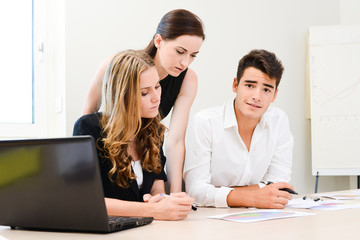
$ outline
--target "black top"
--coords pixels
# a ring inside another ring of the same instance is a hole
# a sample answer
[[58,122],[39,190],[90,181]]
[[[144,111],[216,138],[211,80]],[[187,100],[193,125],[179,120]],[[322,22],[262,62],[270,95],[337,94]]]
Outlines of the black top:
[[105,197],[131,201],[143,201],[143,195],[150,192],[155,179],[161,179],[166,181],[166,176],[164,170],[165,159],[166,160],[161,147],[161,153],[160,151],[162,166],[162,171],[158,174],[148,172],[143,169],[143,184],[141,189],[139,189],[136,180],[130,182],[130,186],[127,188],[123,188],[119,186],[114,182],[109,180],[108,173],[112,166],[111,161],[104,157],[104,151],[99,149],[103,149],[102,134],[102,130],[99,121],[101,117],[101,113],[94,113],[83,116],[77,120],[74,126],[73,135],[91,135],[95,140],[97,147],[97,151],[101,173],[103,188]]
[[161,97],[161,101],[159,109],[162,118],[164,118],[168,115],[172,108],[173,107],[178,95],[184,78],[188,69],[186,69],[177,77],[176,77],[169,75],[160,81],[160,83],[162,90]]

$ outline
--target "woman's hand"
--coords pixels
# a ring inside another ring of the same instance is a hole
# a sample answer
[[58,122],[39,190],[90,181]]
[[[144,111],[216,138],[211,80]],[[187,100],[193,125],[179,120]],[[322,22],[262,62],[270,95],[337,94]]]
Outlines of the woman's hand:
[[154,205],[153,211],[153,215],[155,219],[162,220],[182,220],[186,218],[191,211],[191,207],[195,199],[189,197],[186,193],[182,192],[180,193],[176,193],[169,195],[164,195],[158,194],[154,196],[147,194],[144,195],[144,201],[150,204]]

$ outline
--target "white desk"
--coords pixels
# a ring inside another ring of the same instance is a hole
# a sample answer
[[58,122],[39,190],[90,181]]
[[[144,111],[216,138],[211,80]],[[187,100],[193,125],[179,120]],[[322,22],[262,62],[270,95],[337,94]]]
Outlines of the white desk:
[[116,240],[141,239],[147,240],[156,239],[184,239],[189,240],[194,239],[198,240],[219,239],[249,239],[253,240],[280,239],[292,240],[296,239],[307,240],[314,239],[319,240],[326,239],[324,240],[335,239],[339,240],[348,239],[360,239],[360,209],[354,209],[331,211],[294,209],[297,211],[305,211],[318,213],[317,215],[294,218],[282,219],[251,223],[238,223],[215,219],[208,219],[207,216],[245,211],[250,211],[244,208],[198,208],[198,210],[191,213],[185,221],[155,221],[148,225],[114,233],[106,234],[70,233],[16,230],[0,227],[0,240],[16,240],[21,239],[38,240],[61,239],[84,239],[88,240],[97,239],[118,239]]

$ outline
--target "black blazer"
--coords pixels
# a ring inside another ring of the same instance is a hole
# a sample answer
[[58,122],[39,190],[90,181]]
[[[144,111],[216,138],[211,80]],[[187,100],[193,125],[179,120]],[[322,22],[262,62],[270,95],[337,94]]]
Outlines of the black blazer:
[[95,140],[97,148],[97,151],[101,173],[104,195],[105,197],[131,201],[143,201],[143,195],[150,192],[155,179],[161,179],[166,181],[166,175],[164,171],[164,166],[166,159],[163,153],[162,146],[160,151],[162,166],[162,170],[160,174],[148,172],[143,169],[143,184],[140,190],[138,186],[136,180],[130,182],[129,188],[123,188],[117,185],[108,178],[108,173],[112,166],[110,160],[104,157],[103,144],[101,140],[102,138],[102,130],[99,121],[101,117],[101,113],[96,113],[83,116],[76,121],[73,131],[73,135],[91,135]]

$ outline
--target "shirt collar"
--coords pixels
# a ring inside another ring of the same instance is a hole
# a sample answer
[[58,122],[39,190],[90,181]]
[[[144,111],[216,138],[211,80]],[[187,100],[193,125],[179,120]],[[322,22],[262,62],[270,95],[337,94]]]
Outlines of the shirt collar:
[[269,108],[262,116],[260,119],[259,124],[258,122],[258,126],[262,129],[263,129],[267,126],[269,126],[269,116],[268,112]]
[[[230,101],[225,104],[224,113],[224,128],[230,128],[236,126],[237,128],[237,122],[234,107],[234,100]],[[272,107],[268,107],[270,108],[264,113],[259,122],[258,125],[261,129],[265,128],[268,124],[269,126],[269,109]]]
[[234,108],[234,100],[233,100],[229,102],[228,101],[225,105],[224,112],[224,128],[230,128],[234,126],[238,127],[237,126],[237,122],[235,113]]

